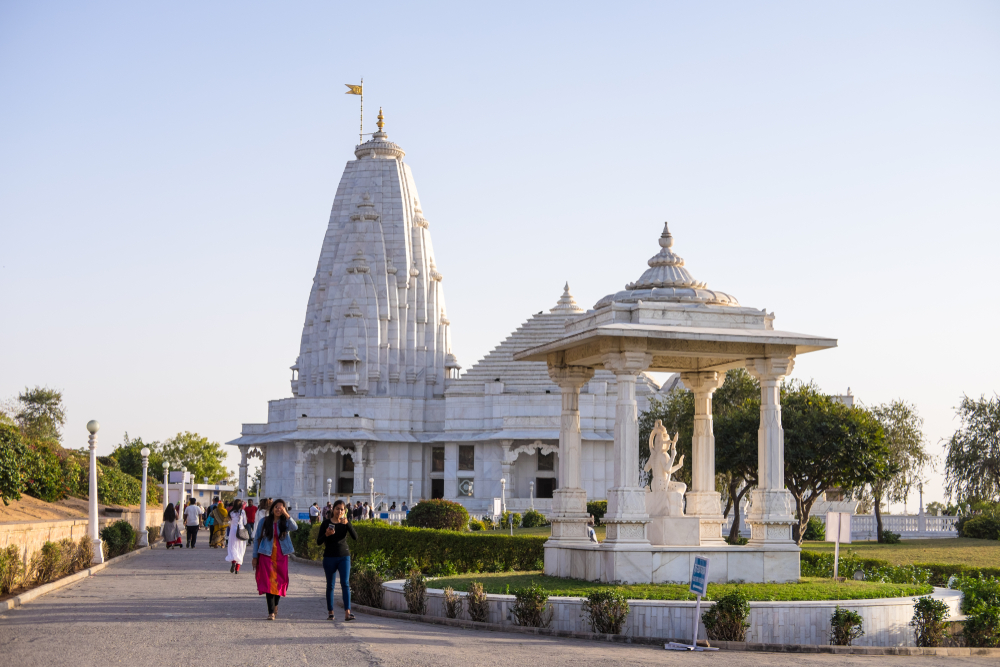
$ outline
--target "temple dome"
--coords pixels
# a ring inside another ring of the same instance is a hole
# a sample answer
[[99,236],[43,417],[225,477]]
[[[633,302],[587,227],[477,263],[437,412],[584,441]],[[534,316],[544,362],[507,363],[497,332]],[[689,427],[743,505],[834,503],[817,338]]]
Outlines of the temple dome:
[[355,154],[358,159],[367,158],[402,159],[405,155],[403,149],[397,144],[388,140],[388,136],[384,129],[384,118],[381,107],[379,111],[377,126],[380,129],[372,135],[372,139],[355,147]]
[[613,302],[635,303],[639,301],[670,302],[730,306],[739,306],[737,299],[726,293],[708,289],[706,283],[695,280],[691,273],[685,268],[683,259],[672,251],[674,241],[665,221],[663,231],[659,239],[660,251],[648,260],[648,268],[636,282],[628,284],[623,291],[605,296],[595,306],[595,309]]

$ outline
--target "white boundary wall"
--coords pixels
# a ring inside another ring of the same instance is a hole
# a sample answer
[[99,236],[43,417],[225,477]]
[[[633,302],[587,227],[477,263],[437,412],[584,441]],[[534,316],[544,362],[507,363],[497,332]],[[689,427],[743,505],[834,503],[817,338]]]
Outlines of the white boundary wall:
[[[913,597],[867,600],[804,602],[751,602],[750,628],[747,637],[748,642],[784,644],[829,644],[830,619],[837,605],[856,611],[862,616],[865,635],[853,643],[858,646],[914,646],[914,635],[909,623],[913,615]],[[631,610],[623,635],[691,641],[695,614],[695,602],[635,600],[629,602]],[[564,631],[591,632],[583,609],[584,598],[564,597],[550,597],[549,602],[553,610],[551,628]],[[490,623],[511,624],[510,611],[515,599],[513,595],[490,594]],[[389,610],[407,612],[407,607],[403,593],[403,580],[397,580],[385,583],[384,607]],[[961,592],[936,587],[932,596],[943,600],[950,606],[952,619],[960,613]],[[444,617],[443,590],[428,589],[427,615]],[[464,604],[460,618],[470,620]],[[704,626],[699,623],[699,638],[705,638]],[[703,602],[703,612],[712,602]]]

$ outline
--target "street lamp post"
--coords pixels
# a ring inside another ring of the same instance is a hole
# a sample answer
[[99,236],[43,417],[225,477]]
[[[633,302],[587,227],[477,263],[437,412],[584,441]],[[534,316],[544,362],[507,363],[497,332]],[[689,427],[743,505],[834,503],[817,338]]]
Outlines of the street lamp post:
[[534,486],[534,481],[529,481],[529,498],[530,510],[534,510],[533,502]]
[[413,489],[414,485],[413,481],[409,481],[409,485],[408,508],[412,510],[413,502]]
[[369,478],[370,492],[370,505],[371,511],[373,514],[375,510],[374,503],[374,478]]
[[502,520],[503,514],[507,512],[506,506],[505,493],[506,479],[502,477],[500,480],[501,488],[501,516],[500,514],[501,525],[502,527]]
[[326,480],[328,489],[327,487],[328,505],[331,501],[331,499],[332,483],[333,481],[331,477]]
[[[185,495],[186,491],[187,473],[186,467],[182,465],[181,469],[182,477],[181,475],[180,490],[180,503],[182,508],[186,508]],[[192,488],[191,494],[193,497],[193,486]]]
[[89,482],[88,498],[89,502],[89,535],[93,545],[93,563],[99,564],[104,562],[104,558],[101,540],[99,536],[98,509],[97,465],[96,454],[96,446],[97,438],[96,434],[100,427],[98,420],[92,420],[87,423],[87,429],[90,434],[89,441],[90,459]]
[[149,546],[148,540],[147,519],[147,483],[148,459],[150,452],[149,447],[143,447],[140,452],[142,459],[142,487],[140,503],[140,524],[137,545],[141,547]]
[[164,509],[166,508],[166,504],[170,503],[169,496],[169,467],[165,462],[164,469],[163,494]]

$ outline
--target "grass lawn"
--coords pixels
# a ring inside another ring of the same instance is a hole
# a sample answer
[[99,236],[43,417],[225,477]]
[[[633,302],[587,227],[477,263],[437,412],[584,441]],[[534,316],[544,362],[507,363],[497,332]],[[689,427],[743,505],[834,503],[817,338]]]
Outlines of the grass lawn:
[[[968,538],[905,540],[896,545],[880,544],[876,542],[854,542],[849,545],[841,545],[841,555],[848,549],[852,550],[862,557],[882,559],[896,565],[907,565],[919,563],[959,564],[977,567],[1000,567],[1000,540],[991,540]],[[833,552],[835,545],[831,542],[803,542],[803,550],[819,552]]]
[[[514,535],[536,535],[548,537],[551,533],[551,526],[541,526],[543,527],[525,528],[516,528],[512,531]],[[598,541],[604,541],[606,534],[606,526],[601,525],[594,526]],[[510,529],[506,527],[503,532],[510,535]],[[499,528],[496,532],[501,532]]]
[[[792,601],[864,599],[888,597],[904,597],[931,593],[931,585],[885,584],[850,580],[839,584],[824,578],[803,578],[799,583],[781,584],[739,584],[751,600],[771,600]],[[516,589],[538,584],[552,596],[584,597],[596,589],[608,588],[608,584],[546,576],[541,571],[529,572],[472,574],[438,578],[430,581],[429,586],[435,588],[451,587],[459,591],[467,591],[470,582],[481,581],[488,593],[512,593]],[[694,600],[685,584],[637,584],[618,587],[632,600]],[[707,599],[714,599],[733,589],[737,584],[709,584]]]

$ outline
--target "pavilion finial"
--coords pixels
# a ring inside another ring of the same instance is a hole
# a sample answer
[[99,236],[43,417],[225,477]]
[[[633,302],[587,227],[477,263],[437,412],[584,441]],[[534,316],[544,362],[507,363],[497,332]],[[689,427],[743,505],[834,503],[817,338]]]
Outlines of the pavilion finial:
[[663,248],[671,248],[673,244],[673,238],[669,231],[668,222],[664,222],[664,229],[660,237],[659,241],[659,245]]
[[574,313],[583,312],[583,310],[575,301],[571,294],[568,282],[566,281],[563,294],[554,307],[549,311],[555,313],[561,312],[570,313]]
[[379,132],[383,132],[384,122],[384,118],[381,106],[378,115],[378,120],[376,124],[379,128]]

